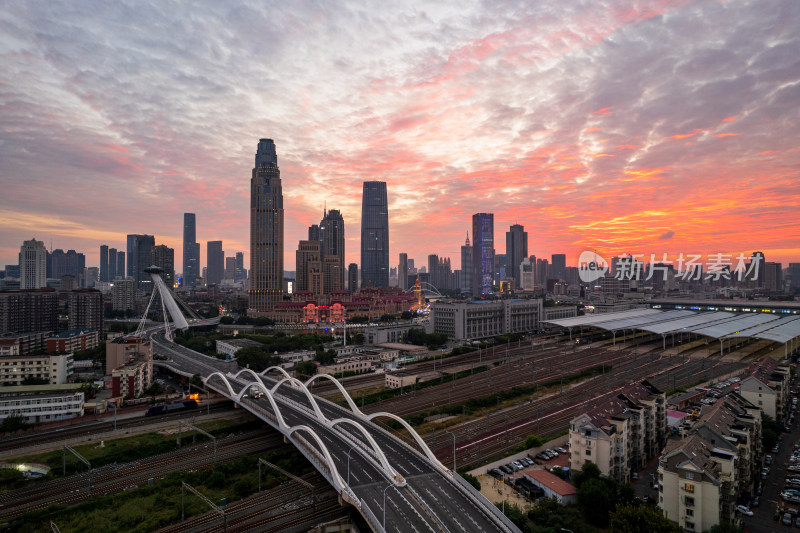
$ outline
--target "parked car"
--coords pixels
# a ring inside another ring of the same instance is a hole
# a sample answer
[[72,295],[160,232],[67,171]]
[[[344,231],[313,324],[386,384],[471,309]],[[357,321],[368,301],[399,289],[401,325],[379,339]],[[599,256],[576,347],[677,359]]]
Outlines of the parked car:
[[747,506],[743,505],[738,505],[736,508],[737,511],[742,514],[748,516],[753,516],[754,514]]
[[772,456],[768,454],[765,457],[765,464],[769,466],[770,465],[772,464]]
[[518,461],[513,461],[512,464],[516,470],[522,470],[523,468],[523,464]]
[[566,449],[561,447],[558,447],[554,450],[561,454],[566,454],[568,453]]
[[496,468],[495,469],[491,469],[489,472],[490,475],[498,479],[502,479],[504,475],[502,471]]
[[785,513],[782,518],[782,522],[784,525],[791,526],[792,524],[792,518],[790,514],[789,513]]
[[632,480],[638,480],[638,474],[637,472],[633,472],[631,476],[632,478]]
[[760,499],[757,495],[751,502],[750,506],[753,507],[759,507],[760,503]]
[[514,471],[507,465],[503,465],[499,467],[503,472],[507,474],[510,474]]

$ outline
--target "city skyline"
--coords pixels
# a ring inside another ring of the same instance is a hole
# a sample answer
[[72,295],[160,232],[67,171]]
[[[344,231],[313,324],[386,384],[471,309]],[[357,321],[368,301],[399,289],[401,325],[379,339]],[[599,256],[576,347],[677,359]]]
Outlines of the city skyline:
[[[798,69],[796,59],[800,6],[793,1],[755,2],[618,2],[531,3],[504,9],[455,4],[386,6],[379,11],[339,5],[253,7],[245,3],[211,4],[196,12],[192,27],[183,23],[184,12],[168,4],[127,9],[122,3],[98,9],[53,2],[33,11],[13,4],[3,13],[4,35],[0,42],[7,68],[0,76],[0,94],[9,102],[0,135],[0,264],[16,264],[21,243],[34,237],[51,247],[84,252],[87,265],[98,265],[100,244],[124,251],[126,234],[147,234],[176,251],[175,264],[182,264],[182,213],[198,213],[197,242],[223,241],[227,250],[243,250],[249,263],[248,173],[255,139],[270,136],[280,146],[286,206],[284,259],[291,271],[296,247],[327,201],[342,212],[347,228],[345,264],[359,262],[360,194],[363,181],[388,182],[391,264],[401,250],[419,261],[433,253],[456,260],[473,212],[494,213],[497,253],[504,253],[502,234],[517,222],[530,233],[529,255],[566,254],[570,266],[584,249],[609,257],[623,253],[765,253],[769,261],[800,262],[800,224],[794,215],[800,207]],[[155,35],[146,30],[158,21],[172,30]],[[290,29],[276,25],[275,20],[295,20]],[[222,35],[220,21],[232,31]]]

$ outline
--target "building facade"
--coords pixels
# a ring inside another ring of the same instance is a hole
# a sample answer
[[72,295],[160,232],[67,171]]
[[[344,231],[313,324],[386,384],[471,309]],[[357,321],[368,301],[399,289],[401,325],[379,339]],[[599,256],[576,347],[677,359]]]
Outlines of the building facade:
[[20,251],[19,258],[20,280],[20,289],[36,289],[46,287],[47,283],[46,275],[47,271],[47,251],[42,241],[33,239],[23,242]]
[[325,210],[322,221],[320,223],[319,228],[321,247],[321,256],[324,262],[329,257],[334,257],[336,264],[327,270],[336,276],[328,281],[327,285],[331,288],[328,290],[340,290],[344,287],[345,279],[345,227],[343,217],[339,210]]
[[194,287],[199,277],[200,253],[199,244],[196,240],[196,213],[184,213],[183,232],[183,249],[182,272],[182,286]]
[[455,301],[441,301],[431,304],[431,316],[434,332],[445,334],[451,339],[462,341],[492,337],[507,333],[529,332],[538,329],[542,314],[543,304],[541,299],[519,300],[506,300],[473,302]]
[[470,243],[469,234],[467,234],[465,243],[461,248],[460,290],[461,294],[472,294],[473,258],[473,249]]
[[81,289],[69,292],[69,329],[73,330],[78,329],[91,329],[99,332],[100,338],[105,338],[104,331],[104,306],[102,293],[96,289]]
[[283,263],[284,241],[284,217],[282,187],[275,146],[273,139],[260,139],[258,146],[251,180],[250,255],[249,308],[248,313],[252,315],[261,315],[271,312],[276,304],[282,300],[284,270]]
[[376,181],[366,181],[363,185],[361,231],[361,282],[363,287],[389,287],[389,232],[387,191],[386,182]]
[[84,393],[78,391],[82,384],[51,384],[49,385],[11,386],[0,388],[0,420],[12,415],[23,416],[28,424],[37,424],[69,419],[84,415]]
[[398,272],[398,287],[404,291],[409,289],[408,282],[408,258],[407,253],[399,253]]
[[224,277],[225,263],[225,259],[222,241],[207,241],[207,271],[206,284],[209,285],[213,284],[220,285]]
[[506,267],[507,277],[513,277],[515,281],[515,287],[518,288],[522,287],[522,281],[520,267],[523,260],[528,257],[528,233],[524,231],[524,226],[515,223],[506,234],[506,252],[507,260]]
[[0,334],[13,333],[21,333],[41,331],[54,331],[58,329],[58,296],[55,290],[51,288],[41,288],[25,290],[19,289],[4,290],[0,291]]
[[0,357],[0,386],[14,386],[23,385],[27,377],[46,380],[49,384],[65,384],[73,372],[73,353],[68,354],[20,355],[10,355]]
[[348,290],[350,293],[354,293],[358,290],[359,286],[358,277],[358,265],[354,263],[348,264]]
[[493,293],[494,259],[493,213],[478,213],[473,215],[472,224],[473,237],[472,258],[472,295],[479,296]]

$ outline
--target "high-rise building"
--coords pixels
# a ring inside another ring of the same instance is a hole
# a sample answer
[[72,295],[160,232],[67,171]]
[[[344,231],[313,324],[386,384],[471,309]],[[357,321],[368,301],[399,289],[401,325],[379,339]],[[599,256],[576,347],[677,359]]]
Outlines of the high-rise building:
[[787,277],[789,278],[791,285],[791,290],[797,291],[800,290],[800,263],[789,263],[787,271]]
[[21,247],[19,256],[20,278],[20,289],[36,289],[46,287],[47,283],[46,275],[47,271],[47,251],[42,241],[32,240],[24,241]]
[[151,253],[151,265],[158,267],[163,271],[160,274],[165,284],[169,288],[173,288],[175,281],[174,256],[174,249],[170,248],[165,245],[153,246]]
[[243,252],[236,252],[235,257],[235,264],[234,281],[243,281],[246,279],[246,275],[244,267],[243,256]]
[[296,280],[295,291],[312,291],[309,274],[310,271],[316,272],[321,270],[320,252],[321,244],[319,240],[300,240],[298,246],[296,253]]
[[473,295],[478,296],[492,293],[493,283],[494,255],[493,222],[493,213],[478,213],[473,215],[473,225],[472,229],[473,237],[472,290]]
[[[335,286],[344,287],[345,257],[345,228],[342,213],[338,210],[333,209],[324,211],[324,215],[319,227],[320,240],[322,244],[321,249],[321,257],[324,264],[328,256],[336,257],[338,263],[338,267],[332,270],[338,273],[339,278],[331,287]],[[330,291],[327,287],[326,293]]]
[[551,259],[552,262],[551,267],[551,277],[556,278],[560,280],[566,280],[566,254],[552,254]]
[[116,274],[118,277],[125,278],[126,276],[125,251],[118,251],[116,259]]
[[104,306],[102,293],[96,289],[81,289],[70,292],[69,297],[69,329],[92,329],[98,332],[100,338],[105,338],[104,331]]
[[358,290],[358,265],[355,263],[350,263],[348,266],[348,288],[349,292],[354,293]]
[[334,255],[329,255],[324,257],[321,263],[323,277],[322,294],[329,294],[333,291],[338,291],[343,290],[343,274],[341,268],[340,262],[338,257]]
[[196,217],[195,213],[184,213],[183,243],[182,286],[195,287],[200,273],[200,247],[196,240]]
[[143,271],[151,265],[152,259],[152,249],[155,245],[154,235],[143,235],[133,234],[128,236],[128,270],[132,273],[128,276],[133,277],[137,284],[137,288],[147,293],[151,292],[152,282],[149,274]]
[[100,282],[108,282],[109,280],[108,270],[109,264],[109,245],[100,245],[100,262],[99,266],[100,270]]
[[222,241],[207,241],[207,275],[206,284],[210,285],[214,284],[219,285],[223,279],[225,266],[225,259]]
[[251,219],[250,232],[251,242],[250,259],[249,314],[270,313],[275,304],[283,299],[283,291],[284,213],[281,181],[274,142],[270,139],[260,139],[258,146],[251,181]]
[[461,248],[461,267],[460,274],[461,278],[460,283],[461,294],[472,294],[472,259],[473,249],[470,243],[469,237],[469,233],[467,233],[465,244]]
[[366,181],[363,185],[361,231],[361,282],[364,287],[389,287],[389,238],[388,205],[386,182],[376,181]]
[[56,331],[58,327],[58,312],[59,308],[57,292],[52,287],[26,290],[0,290],[0,333],[21,333],[39,331]]
[[132,278],[126,277],[124,278],[120,277],[116,279],[112,289],[112,302],[113,310],[118,311],[125,311],[135,309],[136,299],[136,282]]
[[236,260],[234,256],[226,257],[225,256],[224,280],[234,281],[235,277],[236,265]]
[[64,276],[73,276],[80,285],[83,285],[83,280],[85,265],[85,255],[74,250],[69,250],[65,253],[62,249],[57,249],[49,253],[50,273],[48,277],[58,279]]
[[508,277],[514,277],[516,287],[521,287],[522,285],[520,266],[522,260],[528,257],[528,233],[524,231],[524,226],[515,223],[506,234],[506,270]]
[[533,263],[529,257],[525,257],[522,261],[519,267],[520,273],[520,283],[519,288],[522,290],[533,290],[535,283],[535,267],[534,269],[535,258]]
[[316,224],[312,224],[308,229],[308,241],[320,241],[321,237],[320,226]]
[[113,282],[117,275],[117,248],[109,248],[108,253],[108,281]]
[[408,260],[407,253],[399,253],[398,276],[398,287],[404,291],[409,289],[408,282]]

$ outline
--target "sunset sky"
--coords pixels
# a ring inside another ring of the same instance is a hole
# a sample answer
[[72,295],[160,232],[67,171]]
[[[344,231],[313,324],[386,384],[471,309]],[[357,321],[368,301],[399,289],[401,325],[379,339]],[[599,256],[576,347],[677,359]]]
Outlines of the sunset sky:
[[765,253],[767,261],[800,262],[800,0],[575,0],[418,2],[253,2],[81,1],[4,2],[0,17],[0,265],[16,264],[21,241],[34,237],[53,247],[85,252],[88,266],[97,266],[100,243],[124,250],[126,233],[155,233],[157,243],[175,247],[175,267],[180,272],[183,212],[195,212],[203,266],[207,240],[222,240],[226,256],[242,250],[249,262],[249,184],[258,138],[273,138],[276,144],[284,191],[286,269],[294,269],[296,244],[322,216],[323,205],[342,210],[346,226],[347,262],[359,262],[361,190],[363,180],[388,181],[391,266],[404,251],[421,266],[430,252],[451,258],[455,269],[473,212],[495,212],[495,248],[502,254],[509,225],[519,222],[528,231],[530,254],[567,253],[569,265],[586,249],[608,257],[622,253]]

